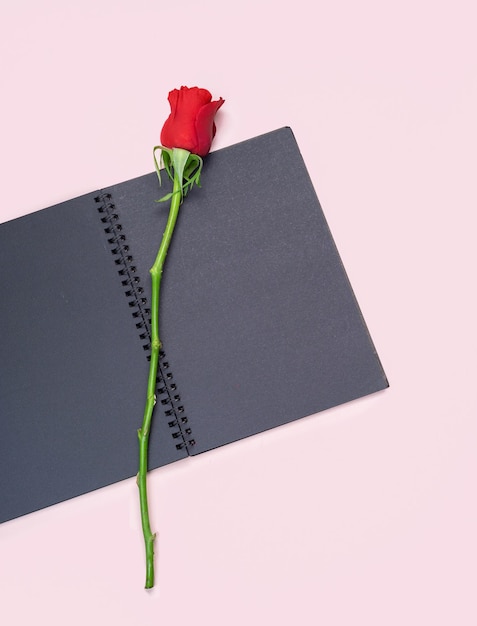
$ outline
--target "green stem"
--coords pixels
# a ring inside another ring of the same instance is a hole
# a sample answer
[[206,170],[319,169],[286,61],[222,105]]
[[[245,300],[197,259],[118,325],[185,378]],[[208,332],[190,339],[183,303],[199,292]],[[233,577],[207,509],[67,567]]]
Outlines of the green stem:
[[150,270],[152,285],[151,312],[151,350],[146,402],[145,407],[142,426],[138,431],[139,445],[139,469],[137,480],[139,490],[141,518],[146,554],[146,588],[152,588],[154,584],[154,545],[155,535],[151,531],[149,517],[147,491],[148,450],[149,436],[153,412],[156,399],[155,393],[156,389],[159,354],[161,343],[159,337],[159,296],[163,267],[177,218],[181,200],[182,181],[176,173],[174,174],[173,191],[168,219],[159,250],[154,263]]

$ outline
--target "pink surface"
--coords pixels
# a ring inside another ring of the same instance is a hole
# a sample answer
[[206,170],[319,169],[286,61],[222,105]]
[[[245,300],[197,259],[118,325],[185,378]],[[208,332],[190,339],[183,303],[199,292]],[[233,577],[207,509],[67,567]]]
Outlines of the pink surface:
[[0,44],[2,63],[1,221],[152,170],[152,151],[168,112],[167,91],[182,84],[203,86],[227,100],[219,115],[215,149],[288,124],[293,128],[390,382],[390,390],[151,473],[150,478],[153,527],[159,531],[156,589],[143,590],[144,566],[135,482],[130,480],[0,526],[0,620],[6,624],[65,624],[166,625],[321,624],[328,626],[476,625],[477,566],[476,509],[477,443],[475,294],[477,50],[475,2],[461,0],[382,2],[366,0],[272,2],[244,0],[232,6],[220,1],[161,3],[150,0],[86,0],[81,3],[16,0],[0,7]]

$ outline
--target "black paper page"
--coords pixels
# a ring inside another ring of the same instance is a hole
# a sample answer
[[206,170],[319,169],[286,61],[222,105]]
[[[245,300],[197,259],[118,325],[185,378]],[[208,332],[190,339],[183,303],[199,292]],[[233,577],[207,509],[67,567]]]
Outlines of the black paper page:
[[[194,189],[182,205],[163,276],[161,308],[161,336],[170,369],[177,384],[177,406],[182,406],[190,433],[184,435],[192,455],[380,390],[388,385],[290,128],[285,128],[210,154],[204,168],[202,189]],[[150,202],[170,189],[158,190],[154,175],[109,188],[131,243],[131,251],[140,275],[145,274],[153,261],[159,236],[165,225],[168,207]]]
[[[114,263],[94,193],[0,225],[0,340],[1,352],[0,375],[0,520],[4,521],[137,474],[137,431],[140,427],[147,379],[148,363],[118,273],[121,268]],[[151,468],[186,456],[186,451],[177,451],[165,419],[157,418],[151,436]]]

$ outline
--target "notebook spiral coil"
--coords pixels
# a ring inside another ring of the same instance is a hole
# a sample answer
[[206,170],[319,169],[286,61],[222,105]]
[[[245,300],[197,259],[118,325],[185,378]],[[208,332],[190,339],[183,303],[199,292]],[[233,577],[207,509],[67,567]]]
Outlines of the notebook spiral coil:
[[[95,198],[103,227],[121,282],[143,349],[147,354],[147,359],[150,360],[151,335],[150,326],[150,312],[141,282],[140,277],[136,275],[136,268],[126,240],[116,207],[110,193],[99,193]],[[162,405],[164,414],[168,420],[167,424],[172,431],[171,435],[175,442],[176,449],[180,450],[194,446],[195,442],[176,384],[164,351],[160,349],[156,388],[157,404]]]

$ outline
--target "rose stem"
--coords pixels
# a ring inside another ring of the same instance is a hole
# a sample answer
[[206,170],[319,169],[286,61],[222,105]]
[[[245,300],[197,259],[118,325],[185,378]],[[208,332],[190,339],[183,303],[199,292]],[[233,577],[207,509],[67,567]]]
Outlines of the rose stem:
[[156,400],[155,391],[156,391],[159,354],[161,343],[159,337],[159,296],[161,279],[165,260],[177,218],[181,200],[181,190],[182,182],[175,173],[174,178],[173,191],[168,219],[159,250],[154,263],[150,270],[152,287],[151,310],[151,350],[146,402],[142,426],[138,431],[139,445],[139,472],[137,478],[140,500],[141,519],[146,551],[146,580],[145,589],[154,587],[154,545],[155,535],[151,532],[148,507],[147,490],[148,451],[149,437],[153,411]]

